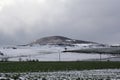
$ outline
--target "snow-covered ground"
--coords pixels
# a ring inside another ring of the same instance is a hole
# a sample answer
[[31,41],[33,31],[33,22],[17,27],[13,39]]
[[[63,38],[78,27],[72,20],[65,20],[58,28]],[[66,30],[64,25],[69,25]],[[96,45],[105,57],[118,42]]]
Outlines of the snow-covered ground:
[[[21,60],[25,61],[28,60],[32,60],[47,61],[60,61],[58,60],[63,61],[74,61],[89,60],[93,60],[97,59],[99,60],[100,58],[100,54],[93,54],[77,53],[64,53],[60,52],[65,50],[63,49],[66,47],[52,46],[37,46],[31,47],[27,46],[23,47],[24,46],[20,47],[20,46],[18,47],[17,45],[17,49],[7,48],[2,48],[1,46],[0,50],[3,54],[4,52],[4,55],[0,55],[0,59],[7,58],[8,58],[9,61],[17,61]],[[89,45],[87,44],[81,44],[83,45],[79,45],[79,47],[67,47],[68,50],[85,48]],[[110,56],[113,57],[112,55],[107,55],[103,54],[102,56],[101,54],[101,58],[106,58],[106,59],[110,57]]]
[[0,79],[3,80],[120,80],[120,69],[105,69],[101,70],[92,70],[76,71],[66,71],[50,72],[35,72],[29,73],[31,72],[25,73],[0,73]]

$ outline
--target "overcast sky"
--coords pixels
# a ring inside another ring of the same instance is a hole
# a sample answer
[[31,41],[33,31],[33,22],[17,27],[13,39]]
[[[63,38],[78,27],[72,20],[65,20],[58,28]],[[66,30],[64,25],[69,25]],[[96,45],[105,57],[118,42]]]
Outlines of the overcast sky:
[[31,42],[33,40],[41,38],[41,37],[58,35],[63,36],[65,36],[70,38],[83,40],[92,41],[96,42],[113,44],[116,43],[120,43],[120,0],[0,0],[0,43],[1,45],[6,44],[22,44]]

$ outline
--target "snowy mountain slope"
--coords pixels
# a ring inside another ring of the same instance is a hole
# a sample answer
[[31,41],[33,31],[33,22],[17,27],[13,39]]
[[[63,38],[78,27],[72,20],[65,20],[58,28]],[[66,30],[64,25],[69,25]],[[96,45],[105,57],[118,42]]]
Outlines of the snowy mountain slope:
[[[78,40],[68,38],[60,36],[52,36],[48,37],[45,37],[37,40],[26,45],[12,46],[1,47],[0,50],[3,54],[4,52],[4,56],[0,55],[0,60],[2,60],[4,58],[8,58],[10,62],[11,61],[19,61],[19,59],[24,60],[22,61],[30,60],[34,60],[38,59],[40,61],[59,61],[59,56],[61,59],[61,61],[77,61],[81,60],[96,59],[96,58],[99,59],[99,54],[87,54],[71,53],[72,52],[66,53],[62,53],[62,51],[64,51],[67,47],[67,50],[71,50],[82,49],[91,48],[106,47],[107,45],[97,43],[88,41]],[[103,59],[104,58],[110,57],[107,55],[103,55]]]
[[41,38],[37,40],[34,40],[36,41],[29,43],[31,44],[26,44],[32,46],[37,44],[42,45],[52,45],[65,46],[74,46],[80,44],[98,44],[98,43],[87,41],[79,40],[71,39],[66,37],[60,36],[51,36],[47,37]]

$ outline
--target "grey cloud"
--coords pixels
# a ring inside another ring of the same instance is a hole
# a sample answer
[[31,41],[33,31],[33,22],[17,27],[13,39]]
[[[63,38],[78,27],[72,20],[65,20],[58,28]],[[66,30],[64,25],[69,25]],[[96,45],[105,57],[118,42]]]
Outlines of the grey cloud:
[[37,2],[41,0],[39,0],[33,1],[35,0],[15,0],[15,4],[13,5],[8,6],[4,7],[2,11],[0,13],[0,31],[2,39],[0,39],[1,44],[2,43],[4,38],[8,40],[3,42],[5,43],[10,42],[19,44],[26,43],[38,38],[46,36],[57,35],[61,35],[77,39],[89,40],[104,43],[119,43],[120,39],[119,37],[120,31],[119,33],[120,9],[120,0],[45,0],[45,2]]

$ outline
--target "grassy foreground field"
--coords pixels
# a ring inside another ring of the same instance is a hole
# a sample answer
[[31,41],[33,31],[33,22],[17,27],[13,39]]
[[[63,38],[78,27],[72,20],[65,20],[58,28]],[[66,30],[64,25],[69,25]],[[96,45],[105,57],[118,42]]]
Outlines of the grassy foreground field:
[[120,69],[120,62],[108,62],[92,61],[81,61],[79,62],[0,62],[0,72],[31,72],[46,71],[58,71],[73,70],[83,70],[88,69],[86,70],[95,69]]

